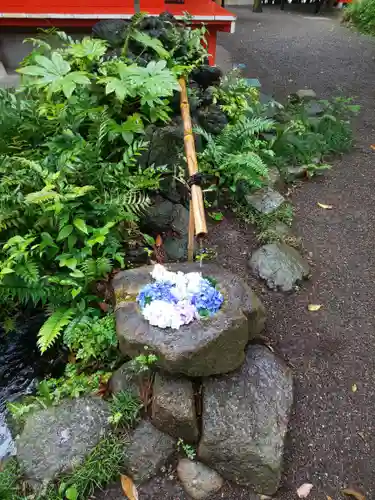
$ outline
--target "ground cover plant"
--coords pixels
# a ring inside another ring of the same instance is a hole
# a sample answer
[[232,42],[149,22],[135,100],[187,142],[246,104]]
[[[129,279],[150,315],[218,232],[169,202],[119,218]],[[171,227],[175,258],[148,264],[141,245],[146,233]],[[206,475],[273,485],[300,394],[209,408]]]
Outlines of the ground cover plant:
[[343,18],[345,22],[349,23],[362,32],[368,34],[375,36],[375,0],[363,0],[361,1],[355,1],[349,4],[345,9]]

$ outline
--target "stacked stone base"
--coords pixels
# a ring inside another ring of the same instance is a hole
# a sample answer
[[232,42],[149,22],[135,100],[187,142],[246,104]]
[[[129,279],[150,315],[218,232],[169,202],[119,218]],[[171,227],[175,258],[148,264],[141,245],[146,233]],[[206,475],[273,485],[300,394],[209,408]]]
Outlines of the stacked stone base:
[[[150,478],[149,468],[141,474],[132,461],[133,456],[151,456],[155,451],[154,441],[148,435],[153,427],[155,435],[169,436],[164,447],[172,452],[171,439],[196,446],[197,453],[195,461],[180,460],[177,471],[186,491],[192,498],[203,499],[221,487],[223,478],[251,488],[260,494],[271,495],[277,491],[281,477],[284,443],[293,398],[292,375],[288,367],[265,346],[250,344],[265,326],[265,310],[259,299],[243,280],[213,264],[204,264],[202,271],[197,264],[184,263],[167,265],[169,270],[188,272],[199,270],[216,280],[225,300],[223,307],[215,317],[195,322],[176,331],[153,327],[143,320],[135,300],[141,288],[150,281],[151,267],[144,267],[119,273],[113,281],[116,299],[117,330],[122,353],[133,358],[146,350],[157,355],[150,420],[134,431],[133,442],[143,443],[137,454],[130,453],[128,470],[138,482],[141,477]],[[159,460],[154,460],[153,474],[158,473]],[[160,453],[164,461],[167,454]]]

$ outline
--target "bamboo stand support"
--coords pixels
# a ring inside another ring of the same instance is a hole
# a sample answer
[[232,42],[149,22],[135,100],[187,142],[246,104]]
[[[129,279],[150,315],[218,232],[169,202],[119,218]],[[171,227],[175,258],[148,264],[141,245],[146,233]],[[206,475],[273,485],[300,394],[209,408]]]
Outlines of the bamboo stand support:
[[[207,233],[207,229],[204,208],[202,188],[194,183],[191,187],[191,193],[189,219],[188,254],[188,260],[193,262],[194,246],[194,232],[198,239],[204,237]],[[190,110],[187,95],[186,83],[185,78],[181,77],[179,81],[181,89],[180,105],[184,128],[184,143],[188,169],[190,177],[194,175],[198,172],[198,167],[195,148],[195,144],[190,114]]]

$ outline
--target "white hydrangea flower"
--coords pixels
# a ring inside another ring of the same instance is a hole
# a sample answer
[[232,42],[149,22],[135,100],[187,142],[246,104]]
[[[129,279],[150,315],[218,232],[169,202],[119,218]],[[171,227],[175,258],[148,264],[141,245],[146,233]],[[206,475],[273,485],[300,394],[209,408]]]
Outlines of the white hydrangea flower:
[[189,323],[199,316],[195,307],[190,304],[189,301],[181,301],[177,304],[173,304],[160,300],[155,300],[145,306],[142,312],[145,319],[152,325],[161,328],[167,328],[178,329],[183,325]]
[[189,295],[193,295],[193,294],[198,292],[200,288],[202,279],[202,274],[199,272],[190,272],[192,273],[187,273],[185,276],[186,280],[186,284],[187,294]]
[[149,304],[144,307],[143,311],[143,315],[146,320],[148,320],[151,325],[156,326],[163,328],[172,327],[178,329],[181,325],[181,318],[179,313],[175,309],[175,305],[161,300],[154,300]]
[[153,279],[157,281],[161,281],[163,282],[167,281],[171,281],[171,275],[173,275],[176,273],[169,272],[163,265],[159,264],[155,264],[155,265],[151,273],[150,273]]

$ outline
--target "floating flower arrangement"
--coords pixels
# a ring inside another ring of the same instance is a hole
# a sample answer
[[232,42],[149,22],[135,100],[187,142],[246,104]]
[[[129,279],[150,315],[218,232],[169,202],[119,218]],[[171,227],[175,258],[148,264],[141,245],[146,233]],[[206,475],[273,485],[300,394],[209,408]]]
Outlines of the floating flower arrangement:
[[182,326],[202,317],[209,317],[215,314],[221,307],[224,299],[213,280],[203,276],[198,272],[185,273],[168,271],[163,265],[156,264],[151,274],[154,281],[142,288],[137,298],[143,317],[152,325],[161,328],[168,328],[178,329]]

